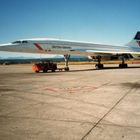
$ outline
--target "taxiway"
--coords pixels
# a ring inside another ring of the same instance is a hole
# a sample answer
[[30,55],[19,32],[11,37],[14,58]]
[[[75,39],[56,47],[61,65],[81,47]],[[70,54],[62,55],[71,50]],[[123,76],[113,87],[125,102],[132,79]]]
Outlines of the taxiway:
[[130,68],[124,69],[119,69],[115,67],[106,68],[103,70],[93,70],[93,65],[70,65],[71,72],[40,73],[33,73],[31,70],[31,66],[21,65],[11,65],[7,66],[0,66],[0,139],[3,140],[56,140],[60,139],[63,140],[119,140],[140,140],[140,65],[129,65]]

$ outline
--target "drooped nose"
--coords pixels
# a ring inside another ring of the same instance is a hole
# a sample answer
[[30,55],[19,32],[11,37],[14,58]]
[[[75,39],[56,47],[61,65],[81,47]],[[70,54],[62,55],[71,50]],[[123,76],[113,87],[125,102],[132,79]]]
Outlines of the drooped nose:
[[10,44],[12,43],[8,43],[6,44],[0,44],[0,51],[12,51],[13,53],[15,46],[15,45]]

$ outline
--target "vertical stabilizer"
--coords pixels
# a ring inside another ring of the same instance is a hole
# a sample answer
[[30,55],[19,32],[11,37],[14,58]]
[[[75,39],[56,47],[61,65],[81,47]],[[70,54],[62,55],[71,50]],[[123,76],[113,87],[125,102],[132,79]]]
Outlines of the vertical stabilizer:
[[133,41],[130,41],[127,45],[127,46],[134,47],[140,47],[140,31],[138,31],[135,36],[132,40]]
[[134,38],[134,40],[140,40],[140,31],[138,31]]
[[[136,52],[140,52],[140,31],[138,31],[135,36],[132,40],[132,41],[127,44],[127,46],[132,50],[130,51]],[[136,59],[140,59],[140,55],[138,54],[132,54],[132,56]]]

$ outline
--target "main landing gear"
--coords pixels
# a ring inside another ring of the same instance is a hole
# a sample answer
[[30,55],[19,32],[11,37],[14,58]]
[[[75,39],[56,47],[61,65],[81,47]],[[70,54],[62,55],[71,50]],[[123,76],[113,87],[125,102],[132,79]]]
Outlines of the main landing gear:
[[69,67],[68,64],[70,57],[70,55],[66,54],[68,55],[64,55],[65,63],[65,69],[64,67],[65,71],[69,71]]
[[[96,59],[98,63],[95,65],[96,69],[103,69],[104,67],[103,63],[102,65],[101,62],[102,57],[99,55],[95,57],[97,58]],[[124,55],[122,55],[118,58],[123,62],[120,64],[119,63],[119,68],[127,68],[129,66],[125,63],[125,59],[126,59]]]
[[98,64],[95,65],[95,68],[98,69],[103,69],[104,67],[103,63],[102,65],[101,62],[101,56],[99,55],[100,56],[96,56],[96,57]]
[[127,68],[128,66],[125,62],[125,57],[124,56],[120,56],[120,59],[123,61],[121,62],[123,63],[119,64],[119,68]]

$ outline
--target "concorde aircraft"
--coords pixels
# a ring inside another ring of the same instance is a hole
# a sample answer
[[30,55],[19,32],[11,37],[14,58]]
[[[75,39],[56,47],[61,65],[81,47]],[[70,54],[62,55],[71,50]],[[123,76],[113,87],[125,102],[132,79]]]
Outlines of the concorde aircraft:
[[65,61],[65,66],[66,64],[65,70],[69,70],[68,63],[68,61],[70,57],[70,55],[72,55],[77,56],[75,55],[84,56],[89,56],[89,58],[97,60],[98,63],[95,65],[97,69],[101,69],[103,68],[103,64],[100,62],[105,59],[107,60],[111,60],[115,58],[120,59],[121,59],[121,64],[119,64],[119,67],[124,68],[128,67],[127,66],[127,64],[125,62],[126,59],[137,58],[135,59],[140,59],[140,31],[138,31],[132,41],[127,44],[128,45],[122,46],[115,46],[111,45],[97,44],[89,42],[84,42],[74,41],[55,39],[46,38],[28,39],[24,39],[12,42],[12,43],[5,44],[1,44],[0,47],[0,51],[19,52],[30,53],[55,54],[59,54],[64,55]]

